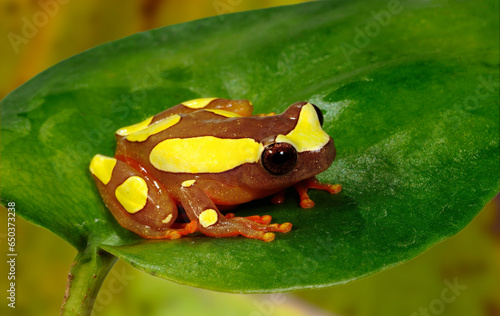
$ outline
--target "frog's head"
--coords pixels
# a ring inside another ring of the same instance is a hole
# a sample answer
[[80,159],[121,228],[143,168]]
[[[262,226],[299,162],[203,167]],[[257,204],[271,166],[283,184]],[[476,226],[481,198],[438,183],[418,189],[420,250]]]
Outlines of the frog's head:
[[326,170],[333,162],[336,154],[333,139],[322,130],[323,116],[319,108],[308,102],[298,102],[291,105],[284,113],[277,115],[274,122],[273,135],[269,135],[261,141],[263,150],[261,151],[258,164],[254,164],[249,177],[245,177],[245,181],[248,186],[272,189],[289,186],[300,181],[314,176]]

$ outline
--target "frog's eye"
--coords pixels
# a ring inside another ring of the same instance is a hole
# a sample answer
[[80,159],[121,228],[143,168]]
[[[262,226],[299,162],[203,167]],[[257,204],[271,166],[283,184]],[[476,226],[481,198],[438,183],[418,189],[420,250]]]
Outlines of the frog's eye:
[[271,144],[265,147],[262,153],[261,160],[263,165],[266,170],[272,174],[277,175],[281,175],[291,171],[294,167],[297,161],[297,152],[295,148],[289,143],[280,142]]
[[323,126],[324,118],[322,113],[320,109],[315,105],[311,103],[311,106],[312,104],[317,114],[318,118],[319,121],[321,126]]

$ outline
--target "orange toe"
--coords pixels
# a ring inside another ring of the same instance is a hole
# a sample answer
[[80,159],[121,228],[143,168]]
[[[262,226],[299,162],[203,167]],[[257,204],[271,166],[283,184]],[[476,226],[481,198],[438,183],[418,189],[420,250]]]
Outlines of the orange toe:
[[310,199],[305,199],[301,201],[300,204],[301,207],[306,209],[314,207],[315,203]]
[[292,224],[287,222],[288,223],[284,223],[279,226],[279,231],[282,233],[286,233],[290,231],[292,227]]
[[268,232],[264,234],[263,235],[260,239],[265,242],[270,242],[274,240],[275,236],[275,234],[273,233]]

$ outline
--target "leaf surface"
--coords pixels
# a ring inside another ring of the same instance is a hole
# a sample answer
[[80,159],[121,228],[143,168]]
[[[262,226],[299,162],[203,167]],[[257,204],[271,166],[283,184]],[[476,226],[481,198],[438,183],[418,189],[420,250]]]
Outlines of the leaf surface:
[[[221,291],[240,292],[268,292],[333,285],[362,277],[411,259],[432,245],[456,233],[466,226],[499,189],[498,30],[498,3],[493,1],[460,2],[450,1],[405,1],[394,7],[394,2],[361,0],[352,2],[327,1],[227,15],[223,20],[215,17],[153,30],[102,45],[66,60],[40,74],[6,97],[1,104],[2,204],[15,200],[18,214],[60,236],[81,251],[90,244],[102,248],[142,270],[177,282]],[[115,147],[113,133],[117,129],[140,121],[182,101],[209,96],[252,100],[256,113],[280,112],[293,102],[307,100],[319,106],[325,113],[324,129],[336,140],[337,158],[329,170],[318,176],[321,181],[343,184],[343,193],[334,196],[321,192],[310,192],[316,206],[309,210],[300,209],[296,195],[290,192],[284,205],[274,206],[267,200],[253,202],[238,208],[238,215],[271,214],[276,222],[290,221],[295,226],[289,234],[279,234],[272,243],[236,238],[216,239],[198,235],[171,241],[146,241],[119,226],[103,204],[87,168],[91,157],[97,153],[113,156]]]

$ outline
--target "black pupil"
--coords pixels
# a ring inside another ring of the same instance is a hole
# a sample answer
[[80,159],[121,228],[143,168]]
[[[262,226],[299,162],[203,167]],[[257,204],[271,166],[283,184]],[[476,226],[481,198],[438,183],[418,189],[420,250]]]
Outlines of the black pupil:
[[277,165],[281,165],[284,164],[290,160],[290,154],[281,150],[277,152],[272,155],[271,160],[272,163]]
[[262,163],[265,169],[272,174],[277,175],[282,175],[292,170],[297,162],[297,153],[295,149],[291,144],[285,143],[276,143],[268,145],[267,150],[263,151],[262,156]]

